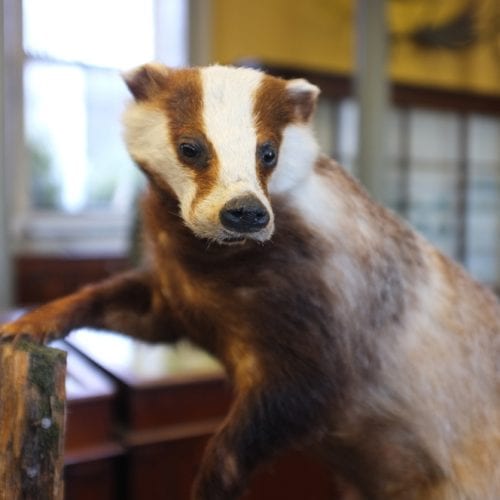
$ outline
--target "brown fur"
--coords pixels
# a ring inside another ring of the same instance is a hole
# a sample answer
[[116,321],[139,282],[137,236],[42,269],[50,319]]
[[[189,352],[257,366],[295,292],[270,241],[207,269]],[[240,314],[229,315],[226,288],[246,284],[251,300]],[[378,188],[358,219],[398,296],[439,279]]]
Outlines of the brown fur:
[[[500,351],[500,306],[493,295],[414,233],[403,221],[371,200],[361,186],[332,161],[319,156],[313,172],[338,202],[335,213],[326,214],[335,230],[322,231],[299,210],[291,197],[283,195],[271,198],[276,227],[271,240],[264,244],[248,239],[243,244],[223,246],[196,237],[182,220],[176,195],[143,159],[138,159],[150,182],[142,207],[147,258],[144,267],[82,290],[35,310],[0,329],[4,340],[27,334],[42,341],[64,335],[79,325],[116,330],[148,341],[172,341],[186,336],[222,360],[236,389],[236,400],[227,418],[208,446],[192,497],[197,500],[229,500],[239,496],[255,466],[290,446],[310,447],[322,455],[345,484],[352,485],[351,498],[406,500],[493,499],[481,474],[496,474],[496,462],[489,459],[490,447],[500,453],[500,444],[486,443],[480,432],[489,431],[500,404],[497,362]],[[156,106],[179,109],[179,117],[169,111],[170,133],[176,137],[201,131],[197,75],[189,71],[181,75],[182,86],[165,88],[160,77],[141,74],[130,84],[138,100],[153,99]],[[256,125],[260,139],[280,141],[284,125],[297,119],[297,104],[302,118],[311,114],[307,103],[292,104],[283,95],[285,82],[265,78],[255,100]],[[476,396],[460,386],[479,372],[489,410],[460,407],[464,399]],[[444,456],[435,444],[452,424],[457,433]],[[155,89],[154,94],[142,88],[145,81]],[[432,418],[442,413],[450,422]],[[453,410],[445,412],[442,407],[451,404]]]

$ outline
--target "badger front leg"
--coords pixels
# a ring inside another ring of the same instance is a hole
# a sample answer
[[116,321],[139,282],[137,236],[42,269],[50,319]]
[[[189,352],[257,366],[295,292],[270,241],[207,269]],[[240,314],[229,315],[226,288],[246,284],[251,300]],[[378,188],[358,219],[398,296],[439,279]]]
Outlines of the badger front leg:
[[71,330],[81,327],[91,327],[116,331],[144,340],[175,340],[179,329],[167,303],[163,302],[161,295],[156,289],[150,272],[137,270],[123,273],[100,283],[87,286],[74,293],[46,304],[29,312],[12,322],[0,326],[0,341],[7,341],[22,337],[26,337],[41,343],[67,335]]
[[240,497],[246,486],[250,475],[258,465],[290,446],[300,445],[310,440],[312,442],[321,438],[322,428],[321,422],[324,417],[325,398],[317,388],[306,391],[307,384],[301,384],[297,379],[280,381],[271,381],[267,387],[255,388],[243,394],[239,394],[229,415],[222,427],[209,443],[202,462],[193,490],[192,500],[232,500]]

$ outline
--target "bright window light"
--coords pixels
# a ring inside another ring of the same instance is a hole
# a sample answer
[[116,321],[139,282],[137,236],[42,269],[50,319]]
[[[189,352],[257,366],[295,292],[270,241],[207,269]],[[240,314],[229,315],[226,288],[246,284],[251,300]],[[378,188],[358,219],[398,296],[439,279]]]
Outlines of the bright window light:
[[152,1],[141,0],[23,0],[24,38],[24,50],[29,54],[48,57],[62,61],[70,62],[74,61],[88,65],[120,69],[127,69],[154,58],[154,5]]
[[23,0],[24,46],[26,58],[24,69],[25,117],[25,134],[30,172],[30,201],[33,209],[78,213],[91,210],[112,209],[122,213],[130,207],[135,196],[139,177],[126,152],[122,139],[120,118],[129,95],[120,75],[121,71],[126,70],[155,58],[155,29],[160,25],[155,18],[155,0]]

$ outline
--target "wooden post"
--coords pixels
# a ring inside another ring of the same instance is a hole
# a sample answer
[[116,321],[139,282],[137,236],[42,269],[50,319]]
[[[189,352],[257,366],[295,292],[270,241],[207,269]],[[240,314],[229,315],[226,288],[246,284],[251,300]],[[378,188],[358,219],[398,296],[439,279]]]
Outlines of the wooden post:
[[0,500],[63,500],[63,453],[66,397],[65,397],[66,352],[38,345],[25,341],[0,344]]

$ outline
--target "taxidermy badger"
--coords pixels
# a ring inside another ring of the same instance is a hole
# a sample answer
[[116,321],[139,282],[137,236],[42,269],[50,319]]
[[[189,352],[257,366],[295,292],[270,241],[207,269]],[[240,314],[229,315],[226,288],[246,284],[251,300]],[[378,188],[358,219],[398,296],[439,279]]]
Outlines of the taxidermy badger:
[[124,115],[125,137],[129,152],[150,182],[142,205],[148,257],[142,267],[47,304],[0,328],[4,341],[24,334],[41,341],[63,336],[76,327],[87,326],[118,331],[149,341],[172,341],[185,336],[220,358],[234,384],[236,397],[229,415],[208,446],[192,495],[195,500],[237,499],[256,465],[291,445],[316,449],[357,496],[364,499],[489,500],[500,499],[500,305],[496,298],[390,212],[375,203],[358,184],[333,161],[320,154],[310,124],[319,90],[303,79],[285,81],[251,69],[214,66],[200,69],[173,69],[150,63],[125,76],[134,99]]

